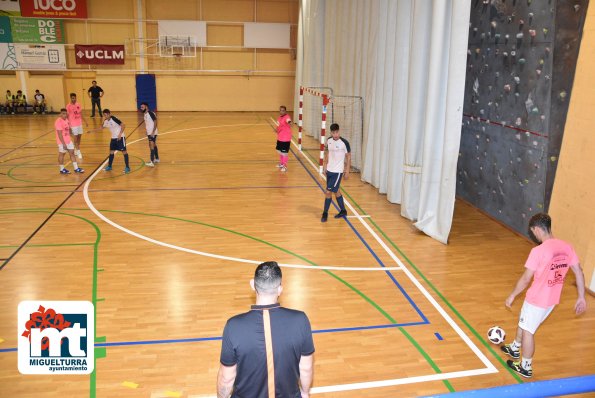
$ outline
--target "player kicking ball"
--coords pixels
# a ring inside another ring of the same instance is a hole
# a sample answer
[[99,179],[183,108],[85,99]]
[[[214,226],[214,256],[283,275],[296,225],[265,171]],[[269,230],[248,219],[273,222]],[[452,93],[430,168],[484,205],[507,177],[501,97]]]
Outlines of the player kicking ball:
[[78,166],[74,152],[74,145],[71,140],[70,131],[70,126],[66,109],[62,107],[60,116],[55,123],[56,137],[59,155],[58,160],[61,174],[70,174],[69,170],[65,168],[64,161],[65,153],[68,152],[74,168],[74,173],[82,173],[85,171]]
[[124,173],[126,174],[130,173],[129,160],[129,156],[127,152],[124,132],[125,128],[125,124],[115,116],[111,115],[111,111],[108,109],[103,109],[103,119],[102,126],[89,132],[96,132],[100,131],[104,128],[109,128],[111,135],[110,148],[110,152],[108,166],[104,167],[104,171],[111,171],[116,150],[117,151],[121,151],[124,156],[125,166]]
[[323,163],[323,172],[327,178],[327,186],[325,196],[324,208],[320,222],[326,222],[328,217],[328,212],[332,199],[333,192],[340,209],[339,213],[335,215],[335,219],[347,216],[343,198],[339,191],[342,178],[348,179],[350,170],[351,158],[351,153],[349,142],[340,136],[340,126],[335,123],[330,126],[331,134],[331,139],[327,140],[325,147],[325,151]]

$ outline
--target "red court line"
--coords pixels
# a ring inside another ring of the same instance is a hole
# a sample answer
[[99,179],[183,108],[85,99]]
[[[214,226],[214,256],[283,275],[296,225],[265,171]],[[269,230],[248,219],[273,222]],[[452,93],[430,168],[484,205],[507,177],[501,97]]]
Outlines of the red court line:
[[472,119],[476,119],[493,125],[496,125],[515,130],[521,132],[529,133],[529,134],[545,138],[548,138],[548,135],[516,127],[507,125],[503,123],[493,121],[479,117],[467,114],[463,114],[464,116]]

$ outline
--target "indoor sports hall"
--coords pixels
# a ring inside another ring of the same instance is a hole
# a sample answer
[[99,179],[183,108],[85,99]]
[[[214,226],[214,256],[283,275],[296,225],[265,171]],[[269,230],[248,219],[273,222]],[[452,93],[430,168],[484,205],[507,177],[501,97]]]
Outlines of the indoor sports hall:
[[[0,24],[11,36],[0,43],[3,62],[0,79],[0,109],[0,398],[59,397],[217,397],[223,330],[229,318],[250,310],[256,299],[250,283],[258,263],[278,261],[283,273],[281,305],[308,314],[315,348],[311,397],[492,397],[595,396],[595,238],[593,136],[595,85],[595,7],[587,1],[429,0],[83,0],[65,1],[0,1]],[[536,332],[531,378],[512,370],[501,347],[514,340],[525,291],[507,308],[505,303],[523,273],[534,242],[529,238],[528,221],[540,211],[551,215],[553,235],[571,244],[580,260],[585,283],[571,271],[554,282],[563,285],[560,302]],[[325,149],[335,122],[350,145],[350,164],[339,185],[348,216],[336,218],[340,204],[334,196],[326,222],[321,222],[327,187]],[[58,157],[56,123],[73,94],[81,108],[80,156],[65,154],[62,174]],[[287,108],[292,136],[286,168],[280,168],[276,144],[281,105]],[[115,150],[112,167],[107,170],[113,133],[104,124],[98,102],[121,127],[130,168],[126,171],[122,149]],[[85,355],[74,355],[72,337],[41,337],[36,329],[81,331],[69,326],[83,318]],[[148,116],[138,109],[145,102],[156,117],[158,156],[149,148]],[[43,303],[89,301],[88,313],[55,311]],[[68,374],[62,366],[84,363],[75,358],[88,358],[87,370]],[[488,330],[496,326],[506,333],[503,343],[492,343]],[[583,284],[587,311],[577,315],[574,307]],[[44,95],[43,109],[36,106],[36,90]],[[102,91],[92,99],[93,80]],[[47,360],[46,374],[35,374]],[[38,338],[44,349],[29,343]],[[12,96],[20,90],[27,100]]]

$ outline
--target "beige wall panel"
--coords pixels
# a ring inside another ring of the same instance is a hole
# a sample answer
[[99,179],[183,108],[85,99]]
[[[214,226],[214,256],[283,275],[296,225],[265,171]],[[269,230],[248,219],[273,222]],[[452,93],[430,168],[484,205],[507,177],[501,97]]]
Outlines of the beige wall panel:
[[200,20],[200,9],[199,11],[200,1],[176,0],[146,0],[147,15],[146,19],[165,20]]
[[254,21],[254,0],[202,0],[202,4],[203,20],[210,21],[230,21],[237,22]]
[[261,77],[253,76],[249,78],[242,76],[157,76],[158,109],[162,111],[226,111],[230,109],[241,111],[272,111],[277,110],[280,104],[285,104],[290,110],[293,105],[293,94],[292,89],[294,82],[294,77]]
[[87,0],[88,18],[118,19],[134,19],[134,7],[136,7],[136,0]]
[[552,216],[554,233],[560,238],[568,240],[575,246],[584,268],[587,284],[591,283],[590,290],[595,290],[594,282],[595,254],[595,206],[595,161],[593,157],[595,150],[595,140],[593,136],[593,126],[595,124],[595,78],[593,71],[595,67],[595,15],[593,7],[589,7],[579,55],[574,84],[557,173],[549,211]]

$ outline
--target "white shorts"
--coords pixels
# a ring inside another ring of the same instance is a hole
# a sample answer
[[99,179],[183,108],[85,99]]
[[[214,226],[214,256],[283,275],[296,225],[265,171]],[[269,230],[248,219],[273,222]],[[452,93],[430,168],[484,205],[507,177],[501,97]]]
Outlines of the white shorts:
[[82,125],[78,126],[72,126],[71,129],[71,134],[74,135],[82,135],[83,133],[83,129]]
[[527,331],[532,334],[534,334],[543,321],[550,315],[555,306],[551,306],[547,308],[539,307],[531,304],[526,301],[525,300],[521,309],[518,326],[522,329]]
[[59,153],[66,153],[68,149],[69,150],[74,150],[74,145],[72,142],[68,142],[70,143],[66,144],[66,151],[64,148],[62,144],[58,144],[58,149]]

